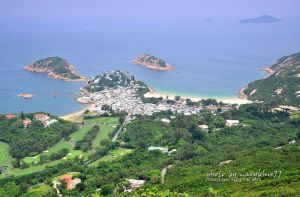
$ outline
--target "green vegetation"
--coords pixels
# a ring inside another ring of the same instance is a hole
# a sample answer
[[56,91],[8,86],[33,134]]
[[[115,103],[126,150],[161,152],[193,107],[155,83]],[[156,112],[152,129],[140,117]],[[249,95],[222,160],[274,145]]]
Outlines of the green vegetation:
[[9,145],[7,143],[1,142],[0,143],[0,165],[2,165],[6,163],[10,160],[12,159],[12,158],[9,153]]
[[75,143],[75,147],[73,147],[77,150],[81,150],[85,152],[86,152],[92,148],[92,143],[97,134],[99,133],[100,129],[98,125],[95,125],[93,128],[86,133],[82,140],[80,140]]
[[131,149],[122,148],[118,148],[116,149],[111,151],[106,155],[95,161],[89,164],[89,166],[93,166],[95,167],[101,162],[110,162],[121,158],[125,155],[131,153],[132,153],[133,150]]
[[[77,125],[63,120],[53,116],[49,116],[58,120],[58,122],[51,125],[47,127],[44,126],[43,123],[33,118],[33,114],[21,114],[21,115],[12,119],[8,119],[4,116],[0,116],[0,138],[1,140],[9,143],[10,147],[10,154],[15,158],[19,159],[23,158],[27,156],[33,156],[37,154],[42,152],[51,146],[56,143],[61,139],[69,135],[78,129]],[[21,121],[25,119],[33,120],[31,124],[25,128]]]
[[[219,112],[215,114],[205,111],[195,115],[185,116],[168,112],[154,114],[153,116],[137,116],[135,120],[131,121],[120,135],[119,142],[115,143],[108,138],[100,140],[100,144],[93,153],[89,151],[84,154],[90,154],[93,159],[88,163],[84,160],[78,158],[70,159],[64,161],[58,160],[42,165],[34,166],[24,169],[12,169],[10,173],[19,177],[9,177],[0,179],[0,194],[7,196],[19,196],[21,189],[24,194],[32,191],[34,185],[41,183],[50,184],[55,177],[59,177],[67,172],[78,172],[77,176],[83,181],[73,190],[62,189],[63,196],[70,196],[167,196],[297,196],[300,192],[300,151],[299,147],[300,133],[299,129],[300,121],[298,114],[290,116],[283,112],[271,112],[270,107],[263,104],[247,104],[223,113]],[[99,125],[101,134],[103,124],[114,125],[119,118],[106,118],[86,119],[85,123],[91,127],[95,124]],[[141,179],[147,181],[144,186],[130,194],[124,192],[124,187],[129,188],[127,179]],[[148,146],[157,146],[164,147],[170,150],[177,149],[171,153],[163,153],[158,150],[149,151]],[[225,125],[225,119],[239,120],[240,124],[230,127]],[[165,184],[160,183],[162,169],[171,165],[165,176]],[[208,125],[208,131],[201,130],[198,125]],[[161,122],[162,117],[170,119],[170,123]],[[230,173],[235,174],[232,179],[227,179]],[[81,135],[82,140],[88,131]],[[252,173],[262,174],[257,176]]]
[[122,72],[118,70],[116,71],[115,71],[103,73],[94,77],[93,79],[88,82],[88,84],[84,89],[90,92],[96,92],[104,90],[106,88],[113,88],[119,86],[124,87],[135,86],[138,92],[145,92],[145,93],[149,91],[148,87],[142,82],[140,81],[136,81],[134,77],[127,72]]
[[243,92],[248,96],[249,99],[254,100],[263,101],[267,103],[271,103],[276,105],[281,104],[300,106],[300,100],[299,98],[300,94],[300,88],[299,90],[300,82],[300,52],[292,55],[280,58],[276,64],[273,64],[270,68],[275,72],[269,76],[269,77],[252,82],[248,86]]
[[56,196],[56,191],[51,187],[48,185],[44,184],[40,186],[35,188],[29,189],[30,190],[21,196],[23,197],[49,197],[54,196],[52,197]]
[[28,66],[28,68],[35,70],[38,69],[42,70],[46,70],[47,72],[51,72],[63,78],[68,79],[76,80],[77,79],[81,79],[81,77],[73,73],[75,72],[75,71],[73,67],[65,60],[59,57],[50,57],[36,61]]
[[143,54],[139,56],[135,61],[136,62],[140,62],[138,63],[143,65],[146,64],[154,64],[164,68],[165,67],[167,67],[167,63],[163,60],[154,56],[147,54]]

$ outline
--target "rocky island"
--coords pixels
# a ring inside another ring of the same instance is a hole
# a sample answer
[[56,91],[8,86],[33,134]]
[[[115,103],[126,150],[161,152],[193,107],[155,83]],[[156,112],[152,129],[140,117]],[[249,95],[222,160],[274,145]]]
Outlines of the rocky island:
[[170,71],[174,69],[174,67],[167,63],[163,60],[154,56],[147,54],[143,54],[134,59],[133,62],[135,64],[142,65],[150,69],[161,71]]
[[264,69],[268,74],[268,76],[262,79],[252,82],[245,87],[241,91],[241,98],[247,98],[254,101],[258,101],[269,102],[275,104],[279,104],[294,105],[299,106],[300,104],[300,53],[296,53],[291,55],[280,58],[276,63]]
[[18,94],[18,97],[24,99],[31,99],[35,96],[33,94],[25,93],[22,93]]
[[27,65],[24,69],[31,72],[48,73],[49,76],[55,79],[61,79],[67,81],[84,81],[87,79],[77,74],[75,67],[70,64],[65,60],[59,57],[49,57],[47,58],[36,61],[31,64]]

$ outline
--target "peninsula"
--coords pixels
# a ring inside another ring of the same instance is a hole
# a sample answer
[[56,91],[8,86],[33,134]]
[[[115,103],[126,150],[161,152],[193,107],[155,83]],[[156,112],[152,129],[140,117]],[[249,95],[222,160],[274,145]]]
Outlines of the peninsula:
[[48,77],[49,76],[55,79],[61,79],[67,81],[85,81],[86,79],[87,78],[78,75],[76,70],[75,67],[70,64],[65,60],[59,57],[50,57],[36,61],[31,64],[27,65],[24,69],[31,72],[48,73]]
[[280,104],[300,106],[300,102],[300,53],[296,53],[291,55],[280,58],[276,63],[264,69],[268,74],[268,76],[262,79],[252,82],[245,87],[241,91],[241,98],[247,98],[253,101],[258,101],[269,102],[275,104]]
[[167,63],[163,60],[154,56],[147,54],[143,54],[134,59],[133,62],[135,64],[142,65],[148,68],[153,70],[164,71],[169,71],[174,70],[174,67]]

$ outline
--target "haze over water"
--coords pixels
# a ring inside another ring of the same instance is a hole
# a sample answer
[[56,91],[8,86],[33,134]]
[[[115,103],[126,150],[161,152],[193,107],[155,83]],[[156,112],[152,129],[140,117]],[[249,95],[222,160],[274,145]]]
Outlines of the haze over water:
[[[84,84],[51,79],[44,74],[29,73],[21,69],[26,65],[38,59],[53,56],[60,56],[73,64],[82,75],[93,76],[102,72],[118,69],[129,72],[159,92],[168,92],[177,94],[217,98],[222,97],[237,97],[240,88],[253,80],[261,78],[264,74],[259,70],[269,65],[282,56],[300,51],[300,23],[285,21],[274,24],[240,24],[235,21],[227,22],[209,22],[201,21],[189,24],[133,24],[127,25],[117,24],[83,25],[73,24],[63,25],[35,24],[31,27],[14,27],[2,30],[0,36],[0,113],[19,113],[22,109],[26,112],[45,111],[59,115],[65,114],[80,109],[84,106],[74,100],[73,95]],[[141,53],[148,53],[159,57],[177,68],[171,72],[156,72],[131,63],[133,59]],[[31,93],[37,96],[31,100],[22,100],[16,96],[20,93]],[[57,98],[53,97],[54,92],[62,95]]]

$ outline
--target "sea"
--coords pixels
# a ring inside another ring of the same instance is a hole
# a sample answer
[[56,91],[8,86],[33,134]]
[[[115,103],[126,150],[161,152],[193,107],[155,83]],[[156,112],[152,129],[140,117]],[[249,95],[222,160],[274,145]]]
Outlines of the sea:
[[[26,72],[23,67],[39,59],[52,56],[60,56],[76,67],[80,74],[91,77],[106,71],[116,70],[127,71],[159,93],[168,93],[188,96],[208,98],[237,98],[240,89],[251,81],[261,78],[266,74],[260,70],[274,63],[278,58],[300,51],[300,21],[286,21],[269,24],[244,24],[233,21],[202,21],[190,23],[163,23],[159,24],[131,23],[117,23],[113,24],[107,23],[84,24],[70,23],[51,23],[43,22],[16,24],[3,24],[0,33],[0,114],[9,113],[32,112],[43,111],[58,115],[62,115],[82,109],[86,106],[76,102],[74,95],[84,84],[80,82],[67,82],[50,78],[46,74]],[[132,59],[143,53],[148,53],[159,57],[174,66],[176,70],[169,72],[154,71],[132,63]],[[30,93],[35,95],[34,99],[26,100],[18,98],[18,93]]]

